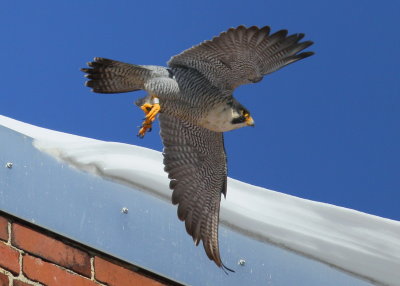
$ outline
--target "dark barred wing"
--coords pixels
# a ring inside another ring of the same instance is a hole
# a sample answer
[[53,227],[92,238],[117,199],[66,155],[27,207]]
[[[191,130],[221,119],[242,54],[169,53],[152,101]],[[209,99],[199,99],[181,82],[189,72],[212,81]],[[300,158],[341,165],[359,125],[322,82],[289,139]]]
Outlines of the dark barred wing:
[[164,150],[164,160],[165,170],[171,179],[170,187],[173,191],[172,200],[173,204],[178,204],[178,216],[180,220],[185,221],[186,230],[193,238],[196,245],[202,240],[207,256],[220,267],[230,270],[224,266],[220,257],[218,239],[218,228],[221,194],[226,195],[227,170],[226,163],[226,158],[222,133],[217,133],[161,113],[159,117]]
[[226,89],[231,90],[242,84],[252,83],[260,81],[264,75],[271,73],[289,64],[310,56],[314,53],[312,52],[300,52],[314,43],[310,41],[300,42],[305,34],[295,34],[288,36],[288,30],[282,30],[270,35],[270,28],[267,26],[260,28],[253,26],[249,28],[242,26],[236,28],[232,28],[216,37],[191,48],[171,58],[167,65],[174,67],[186,67],[196,69],[206,77],[214,85],[222,89]]

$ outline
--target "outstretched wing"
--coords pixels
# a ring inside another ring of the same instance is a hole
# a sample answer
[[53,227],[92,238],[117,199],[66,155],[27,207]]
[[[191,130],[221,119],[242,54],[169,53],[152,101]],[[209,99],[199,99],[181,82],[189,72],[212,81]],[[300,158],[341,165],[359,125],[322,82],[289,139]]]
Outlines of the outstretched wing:
[[193,238],[196,245],[202,240],[206,252],[210,260],[214,261],[218,266],[228,270],[221,261],[218,242],[218,228],[221,193],[226,195],[227,170],[225,153],[222,133],[217,133],[164,114],[160,114],[159,118],[164,149],[164,160],[165,170],[171,179],[170,187],[173,191],[172,200],[173,204],[178,204],[178,216],[180,220],[185,221],[186,230]]
[[260,28],[253,26],[249,28],[242,26],[236,28],[232,28],[216,37],[191,48],[171,58],[167,65],[174,67],[186,67],[196,69],[201,73],[214,85],[222,89],[232,90],[242,84],[258,82],[262,79],[264,75],[271,73],[289,64],[312,55],[313,52],[300,52],[314,43],[310,41],[300,42],[305,34],[295,34],[287,36],[288,30],[282,30],[270,35],[270,28],[267,26]]

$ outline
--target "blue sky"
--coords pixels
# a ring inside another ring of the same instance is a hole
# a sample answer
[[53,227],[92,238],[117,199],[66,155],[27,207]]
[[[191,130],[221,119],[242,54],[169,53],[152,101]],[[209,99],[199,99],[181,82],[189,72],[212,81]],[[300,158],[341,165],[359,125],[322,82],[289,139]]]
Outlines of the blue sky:
[[272,30],[288,29],[290,33],[302,32],[316,43],[309,49],[317,52],[314,56],[289,66],[267,77],[261,83],[239,87],[234,96],[251,111],[256,123],[256,128],[245,128],[227,133],[225,142],[228,155],[229,175],[236,179],[296,196],[346,207],[389,218],[400,220],[400,34],[400,1],[390,1],[266,1],[97,1],[6,1],[0,11],[1,56],[0,114],[43,127],[102,140],[122,142],[162,150],[162,146],[158,133],[158,126],[142,140],[136,136],[143,114],[133,103],[144,92],[110,95],[93,94],[85,87],[83,74],[78,70],[95,56],[105,57],[137,64],[164,65],[170,57],[231,27],[242,25],[271,26]]

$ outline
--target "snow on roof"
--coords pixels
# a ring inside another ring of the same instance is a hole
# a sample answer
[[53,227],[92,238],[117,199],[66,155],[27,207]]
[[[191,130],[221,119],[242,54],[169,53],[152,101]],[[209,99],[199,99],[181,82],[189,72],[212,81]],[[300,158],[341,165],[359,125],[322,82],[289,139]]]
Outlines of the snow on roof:
[[[400,222],[328,204],[307,200],[251,185],[229,178],[227,199],[221,201],[221,222],[257,239],[267,241],[292,250],[360,276],[385,285],[400,285]],[[170,199],[171,193],[168,187],[169,181],[163,170],[161,153],[153,150],[132,145],[97,140],[59,132],[42,128],[11,119],[0,115],[0,124],[6,127],[33,138],[35,147],[79,169],[110,179],[142,189],[165,199]]]

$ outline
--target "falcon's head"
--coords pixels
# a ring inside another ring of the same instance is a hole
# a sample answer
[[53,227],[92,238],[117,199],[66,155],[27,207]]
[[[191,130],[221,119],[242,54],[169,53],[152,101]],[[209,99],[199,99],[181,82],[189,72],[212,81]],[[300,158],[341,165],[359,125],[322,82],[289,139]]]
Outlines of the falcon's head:
[[231,123],[233,128],[231,129],[236,129],[242,127],[249,126],[253,126],[254,128],[254,121],[252,117],[250,116],[250,112],[241,104],[237,101],[235,100],[232,104],[232,118]]
[[209,111],[207,115],[202,118],[198,123],[198,125],[210,130],[217,132],[224,132],[236,129],[247,126],[254,126],[254,121],[249,112],[246,108],[234,99],[233,100],[219,104]]

